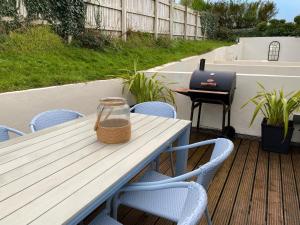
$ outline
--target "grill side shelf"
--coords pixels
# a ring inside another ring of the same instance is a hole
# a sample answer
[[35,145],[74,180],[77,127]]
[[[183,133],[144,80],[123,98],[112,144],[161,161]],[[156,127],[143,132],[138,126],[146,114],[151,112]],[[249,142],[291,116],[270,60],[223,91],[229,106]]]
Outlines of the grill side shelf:
[[197,90],[185,88],[179,88],[172,91],[182,94],[187,95],[190,93],[203,93],[210,94],[225,95],[229,95],[229,92],[212,91],[206,90]]

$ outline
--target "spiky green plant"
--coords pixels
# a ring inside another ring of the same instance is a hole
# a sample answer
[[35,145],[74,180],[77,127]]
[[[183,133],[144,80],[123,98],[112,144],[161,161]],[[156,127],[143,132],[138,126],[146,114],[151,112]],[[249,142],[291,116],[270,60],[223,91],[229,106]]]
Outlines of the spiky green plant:
[[138,73],[135,62],[133,71],[128,71],[127,75],[120,76],[123,80],[123,93],[127,89],[133,94],[136,99],[136,102],[139,103],[150,101],[163,101],[168,102],[175,105],[175,100],[173,92],[167,85],[172,83],[167,83],[157,79],[159,75],[158,72],[148,77],[145,73],[139,72]]
[[296,111],[300,109],[300,91],[293,92],[287,95],[284,95],[283,89],[279,90],[267,91],[262,84],[258,83],[259,87],[260,87],[260,91],[258,91],[257,95],[252,98],[241,107],[243,108],[250,103],[252,103],[256,106],[250,123],[250,127],[252,125],[259,112],[261,112],[267,120],[267,125],[279,126],[284,127],[284,137],[286,137],[288,131],[289,119],[292,114]]

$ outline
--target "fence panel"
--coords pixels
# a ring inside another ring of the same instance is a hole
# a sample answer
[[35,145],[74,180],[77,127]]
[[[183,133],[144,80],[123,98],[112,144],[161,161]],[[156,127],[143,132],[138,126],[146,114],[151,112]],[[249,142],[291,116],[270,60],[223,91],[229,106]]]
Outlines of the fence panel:
[[[189,39],[196,39],[203,38],[201,30],[201,24],[200,17],[197,13],[190,9],[186,9],[184,6],[174,3],[173,0],[85,0],[86,8],[86,28],[100,28],[108,32],[119,35],[124,34],[126,30],[129,30],[153,33],[157,32],[158,35],[168,35],[171,37],[185,37]],[[26,17],[27,15],[26,9],[24,5],[24,0],[17,1],[18,10],[21,16]],[[157,20],[157,30],[155,23]],[[157,5],[154,1],[158,1]]]
[[127,29],[129,30],[153,33],[154,23],[154,1],[152,0],[127,0]]

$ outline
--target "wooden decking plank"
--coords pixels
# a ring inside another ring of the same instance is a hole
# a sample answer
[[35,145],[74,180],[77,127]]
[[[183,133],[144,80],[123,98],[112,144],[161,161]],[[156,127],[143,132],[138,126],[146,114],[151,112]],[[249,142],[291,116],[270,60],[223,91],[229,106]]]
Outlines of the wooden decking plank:
[[300,217],[299,200],[297,194],[297,189],[295,180],[295,176],[292,163],[291,154],[287,155],[282,154],[280,157],[281,159],[281,164],[282,186],[283,203],[284,211],[284,217],[285,225],[299,225],[300,223]]
[[283,213],[282,192],[281,176],[280,159],[280,155],[275,153],[270,153],[269,164],[269,169],[268,196],[268,203],[267,224],[270,225],[280,225],[284,224]]
[[239,148],[237,153],[236,158],[232,166],[232,168],[228,177],[225,185],[219,202],[215,211],[212,219],[214,225],[225,225],[229,223],[230,217],[234,204],[239,185],[245,163],[246,158],[249,150],[249,147],[250,141],[246,140],[243,140]]
[[[161,218],[154,224],[157,225],[173,225],[177,223],[174,223],[168,220]],[[137,225],[141,225],[143,224],[139,224]]]
[[233,212],[231,217],[230,224],[246,224],[247,222],[250,203],[251,198],[254,179],[258,153],[259,147],[259,143],[256,141],[252,141],[250,144],[250,149],[247,157],[245,166],[240,185],[238,191],[237,197],[234,205]]
[[209,187],[208,194],[208,200],[209,198],[208,204],[208,208],[209,212],[210,212],[212,216],[214,212],[217,205],[217,203],[222,193],[223,188],[225,184],[229,173],[233,164],[239,147],[241,143],[241,142],[240,138],[234,142],[234,151],[224,163],[223,165],[217,173]]
[[[227,178],[229,172],[231,168],[234,161],[235,157],[236,154],[241,141],[242,140],[238,139],[234,141],[234,151],[224,163],[223,165],[216,174],[216,175],[212,181],[208,190],[208,208],[210,215],[213,215],[215,209],[217,205],[217,203],[220,197]],[[201,220],[200,225],[204,225],[207,224],[206,219],[203,217]]]
[[255,177],[253,189],[249,215],[247,223],[249,225],[255,224],[258,225],[265,225],[266,223],[266,210],[267,198],[268,176],[268,153],[264,151],[260,148],[258,158]]
[[295,182],[297,191],[297,195],[299,203],[299,208],[300,206],[300,168],[299,164],[300,160],[300,149],[298,148],[294,148],[293,150],[292,157],[292,161],[295,177]]

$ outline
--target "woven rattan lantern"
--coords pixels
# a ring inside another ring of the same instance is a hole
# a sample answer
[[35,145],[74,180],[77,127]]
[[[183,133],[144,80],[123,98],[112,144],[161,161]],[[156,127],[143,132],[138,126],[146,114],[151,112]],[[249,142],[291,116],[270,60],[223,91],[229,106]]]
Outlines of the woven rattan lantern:
[[98,140],[103,143],[112,144],[124,143],[130,140],[131,136],[130,110],[126,100],[122,98],[102,98],[97,110],[98,112],[97,120],[95,126],[95,132],[96,130]]

